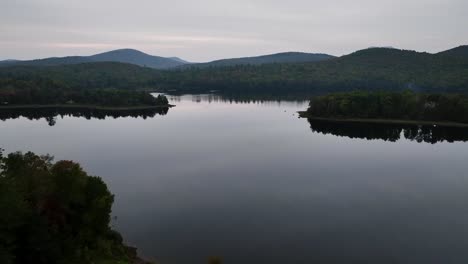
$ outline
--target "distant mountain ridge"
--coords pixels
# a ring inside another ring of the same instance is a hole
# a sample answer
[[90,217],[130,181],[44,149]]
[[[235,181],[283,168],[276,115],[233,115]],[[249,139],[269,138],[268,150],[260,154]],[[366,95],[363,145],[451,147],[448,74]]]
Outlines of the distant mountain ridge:
[[203,63],[195,63],[181,66],[184,67],[197,67],[201,68],[208,67],[221,67],[225,66],[246,65],[258,65],[272,63],[289,63],[312,62],[316,62],[331,59],[336,57],[331,55],[326,54],[316,53],[292,52],[285,52],[283,53],[279,53],[267,55],[248,57],[225,59],[217,60],[209,62]]
[[464,45],[451,49],[438,53],[436,54],[443,55],[453,56],[460,57],[468,57],[468,45]]
[[457,48],[437,53],[420,52],[393,48],[369,48],[357,51],[347,55],[317,62],[265,64],[242,67],[206,67],[201,69],[190,67],[184,71],[168,72],[166,76],[158,82],[160,88],[182,92],[218,90],[216,91],[261,91],[290,93],[293,91],[324,92],[358,90],[400,90],[409,89],[414,91],[435,92],[451,92],[468,93],[468,46],[461,46]]
[[185,64],[191,64],[191,62],[186,61],[178,57],[170,57],[168,58]]
[[[71,89],[99,89],[104,88],[141,89],[154,89],[160,91],[195,92],[205,92],[215,90],[221,92],[240,92],[245,93],[253,91],[268,93],[282,93],[301,92],[314,93],[356,90],[409,90],[428,92],[449,92],[468,93],[468,46],[462,46],[438,53],[421,52],[391,48],[371,48],[360,50],[344,56],[314,62],[282,63],[272,63],[271,58],[284,56],[284,54],[265,56],[270,59],[259,65],[248,65],[229,67],[178,67],[174,70],[157,70],[128,63],[108,62],[97,62],[49,67],[35,67],[19,65],[8,67],[0,67],[0,90],[22,89],[22,87],[67,87]],[[105,60],[110,60],[109,54],[104,54]],[[75,56],[67,59],[76,60]]]
[[15,60],[1,61],[0,66],[15,66],[19,65],[32,66],[53,66],[85,63],[96,62],[117,62],[133,64],[144,67],[148,67],[156,69],[169,69],[189,63],[176,57],[168,58],[150,55],[134,49],[120,49],[89,56],[79,56],[57,57],[23,61]]
[[[13,59],[0,61],[0,66],[54,66],[98,62],[114,62],[127,63],[156,69],[189,68],[196,68],[219,67],[242,65],[257,65],[279,63],[298,63],[321,62],[336,59],[340,60],[352,57],[356,58],[360,57],[370,59],[382,58],[384,56],[391,60],[398,59],[414,59],[417,57],[421,58],[428,55],[448,56],[461,58],[468,57],[468,45],[464,45],[458,47],[437,53],[419,52],[399,49],[392,47],[372,47],[354,52],[350,54],[339,57],[321,53],[287,52],[258,56],[223,59],[202,63],[192,63],[176,57],[163,57],[150,55],[134,49],[120,49],[89,56],[77,56],[55,57],[31,60],[15,60]],[[403,53],[407,55],[401,57]]]
[[241,65],[257,65],[273,63],[292,63],[317,62],[335,58],[335,56],[318,53],[290,52],[279,53],[259,56],[224,59],[203,63],[191,63],[177,57],[162,57],[150,55],[134,49],[120,49],[89,56],[78,56],[54,57],[42,59],[28,60],[23,61],[19,60],[10,60],[0,61],[0,66],[53,66],[97,62],[117,62],[133,64],[144,67],[148,67],[156,69],[169,69],[179,67],[185,68],[190,67],[204,68],[207,67],[219,67]]

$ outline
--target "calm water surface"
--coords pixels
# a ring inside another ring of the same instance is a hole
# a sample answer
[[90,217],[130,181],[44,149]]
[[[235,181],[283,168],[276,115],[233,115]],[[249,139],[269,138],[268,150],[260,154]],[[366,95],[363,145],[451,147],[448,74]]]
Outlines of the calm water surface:
[[[215,96],[186,96],[169,98],[176,106],[166,114],[141,118],[129,117],[98,119],[66,116],[49,119],[30,120],[23,117],[0,121],[0,145],[8,152],[19,150],[53,154],[58,159],[78,160],[89,173],[102,176],[116,196],[113,213],[117,217],[113,224],[124,236],[128,243],[139,248],[142,255],[163,264],[205,263],[208,255],[222,256],[227,263],[468,263],[468,144],[461,140],[466,133],[458,131],[451,143],[443,140],[447,132],[429,129],[379,129],[348,127],[310,122],[298,118],[295,112],[306,108],[307,102],[260,102],[240,103],[221,100]],[[437,139],[422,140],[439,134]]]

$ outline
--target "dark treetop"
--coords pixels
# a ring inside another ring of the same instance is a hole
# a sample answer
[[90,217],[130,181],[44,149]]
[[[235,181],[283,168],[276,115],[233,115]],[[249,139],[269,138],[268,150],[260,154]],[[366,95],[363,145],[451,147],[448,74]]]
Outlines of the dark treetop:
[[60,161],[53,164],[51,156],[39,156],[32,153],[13,153],[3,158],[0,151],[0,230],[0,264],[38,264],[121,263],[128,263],[136,258],[135,251],[124,246],[120,234],[110,228],[110,215],[114,198],[101,178],[88,175],[78,164],[71,161]]

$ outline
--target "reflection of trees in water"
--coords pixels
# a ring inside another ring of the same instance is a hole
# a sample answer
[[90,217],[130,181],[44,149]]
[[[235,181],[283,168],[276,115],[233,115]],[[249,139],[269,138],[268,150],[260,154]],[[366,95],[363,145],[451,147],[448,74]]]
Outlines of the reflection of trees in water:
[[264,104],[275,102],[277,103],[285,101],[295,102],[302,103],[308,101],[304,100],[309,98],[315,94],[307,93],[298,93],[266,92],[261,92],[257,91],[253,92],[247,90],[242,92],[221,92],[211,93],[189,94],[179,93],[173,92],[169,94],[166,94],[171,102],[180,102],[182,97],[187,96],[191,99],[191,101],[196,103],[205,102],[211,103],[216,102],[227,103],[246,104],[255,103]]
[[449,142],[462,141],[468,141],[468,128],[456,127],[429,126],[411,125],[385,124],[343,122],[308,119],[313,132],[338,136],[342,136],[352,138],[357,138],[370,140],[377,139],[394,142],[403,137],[409,140],[418,142],[435,143],[445,141]]
[[0,110],[0,120],[15,119],[23,117],[33,120],[38,120],[44,118],[50,126],[54,126],[58,116],[62,117],[66,116],[81,117],[88,119],[105,119],[109,117],[113,118],[126,117],[140,117],[144,119],[153,117],[157,115],[167,115],[169,108],[136,109],[126,110],[109,110],[97,109],[75,108],[25,108],[23,109],[4,109]]

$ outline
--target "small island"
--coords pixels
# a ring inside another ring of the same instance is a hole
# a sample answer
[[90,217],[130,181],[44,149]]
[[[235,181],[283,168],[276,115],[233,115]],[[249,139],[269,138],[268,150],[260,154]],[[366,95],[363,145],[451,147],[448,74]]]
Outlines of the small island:
[[318,120],[336,122],[371,123],[397,124],[418,125],[434,125],[452,127],[468,127],[468,96],[455,94],[433,94],[417,93],[410,91],[393,92],[383,91],[376,92],[360,91],[353,91],[353,92],[329,94],[312,98],[307,111],[298,112],[300,116],[312,120]]

